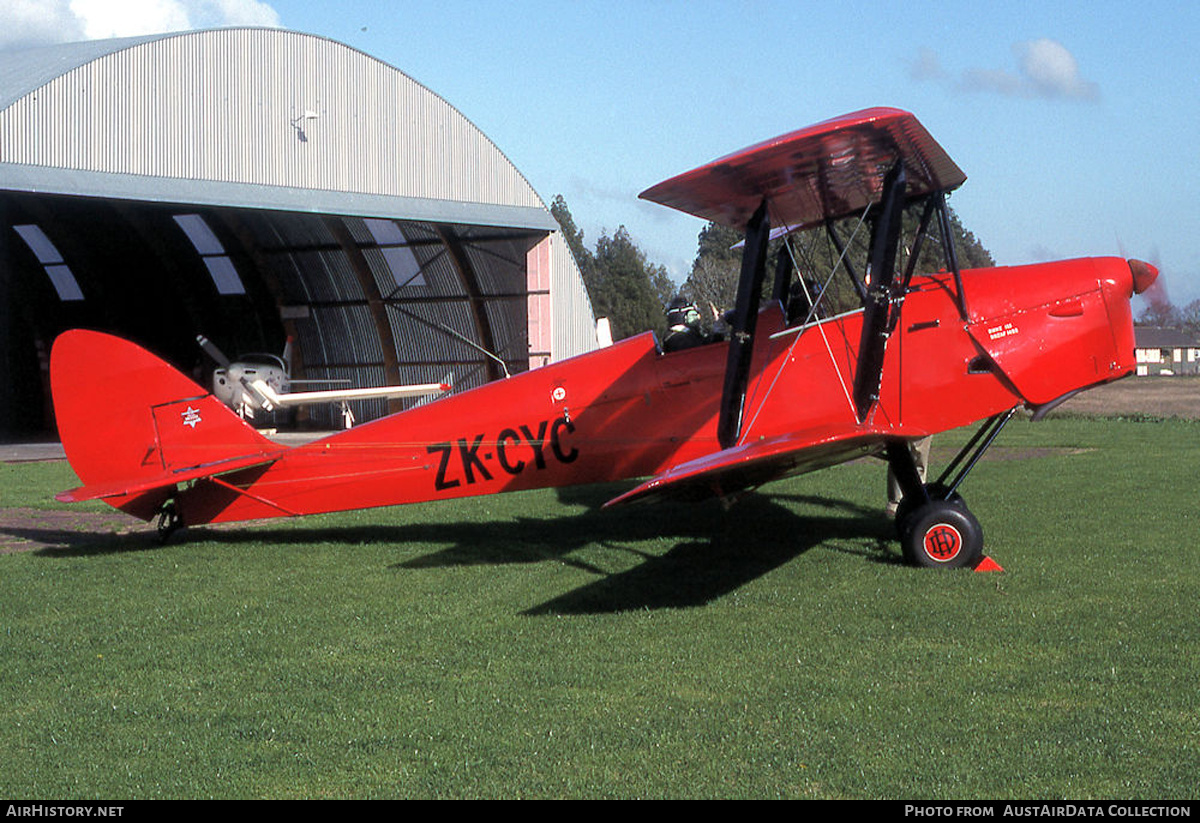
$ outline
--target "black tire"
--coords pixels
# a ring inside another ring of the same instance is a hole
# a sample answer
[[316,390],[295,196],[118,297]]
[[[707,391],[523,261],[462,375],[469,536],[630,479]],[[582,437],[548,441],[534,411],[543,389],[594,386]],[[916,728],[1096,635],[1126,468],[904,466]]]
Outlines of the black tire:
[[173,534],[184,526],[183,520],[175,506],[173,501],[169,501],[160,508],[158,513],[157,530],[159,542],[164,545],[168,542]]
[[905,542],[914,513],[922,504],[917,503],[913,497],[906,497],[901,499],[897,507],[894,517],[894,521],[897,535],[901,542]]
[[940,500],[948,502],[965,509],[965,503],[960,495],[956,492],[950,493],[945,485],[937,483],[928,485],[928,492],[930,499],[935,501]]
[[[895,522],[898,537],[903,543],[906,539],[912,525],[914,513],[923,505],[917,498],[905,497],[899,501],[895,515]],[[962,497],[956,492],[948,495],[945,487],[939,484],[932,484],[926,489],[931,503],[938,502],[945,502],[966,510],[966,504]]]
[[961,502],[935,501],[917,509],[909,518],[901,540],[905,560],[912,565],[925,568],[967,568],[976,566],[983,556],[983,540],[982,529],[977,519]]

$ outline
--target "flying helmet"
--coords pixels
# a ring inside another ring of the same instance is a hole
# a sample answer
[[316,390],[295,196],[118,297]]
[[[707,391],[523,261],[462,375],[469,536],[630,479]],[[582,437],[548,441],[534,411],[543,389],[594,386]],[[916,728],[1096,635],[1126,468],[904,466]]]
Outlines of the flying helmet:
[[695,304],[682,297],[674,297],[668,305],[666,315],[669,326],[685,325],[691,327],[699,326],[700,314]]

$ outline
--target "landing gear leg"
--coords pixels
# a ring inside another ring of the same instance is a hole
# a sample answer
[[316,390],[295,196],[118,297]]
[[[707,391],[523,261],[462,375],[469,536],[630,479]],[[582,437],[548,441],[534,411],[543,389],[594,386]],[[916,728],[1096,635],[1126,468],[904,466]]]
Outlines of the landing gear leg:
[[173,500],[169,500],[158,510],[157,530],[160,543],[166,544],[174,533],[185,526],[183,520],[176,507]]
[[959,453],[935,483],[927,484],[922,482],[906,441],[893,441],[888,444],[887,457],[893,473],[904,495],[896,511],[896,525],[905,561],[915,566],[939,568],[973,568],[983,560],[983,536],[981,526],[957,492],[959,486],[1014,413],[1014,409],[988,420]]

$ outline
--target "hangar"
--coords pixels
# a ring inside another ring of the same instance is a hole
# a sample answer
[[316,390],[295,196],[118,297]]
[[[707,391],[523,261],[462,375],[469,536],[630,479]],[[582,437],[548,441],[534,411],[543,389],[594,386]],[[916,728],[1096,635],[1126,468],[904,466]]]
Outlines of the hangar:
[[[0,52],[0,386],[0,436],[53,430],[48,375],[49,350],[58,333],[75,326],[111,331],[149,347],[203,382],[212,365],[195,340],[204,334],[232,357],[249,352],[279,353],[291,339],[293,377],[367,386],[452,380],[457,387],[470,387],[596,347],[595,321],[580,274],[552,215],[524,177],[489,139],[450,104],[394,67],[327,38],[278,29],[215,29]],[[395,410],[401,400],[357,403],[354,415],[361,421]],[[304,422],[328,426],[335,410],[313,406]]]

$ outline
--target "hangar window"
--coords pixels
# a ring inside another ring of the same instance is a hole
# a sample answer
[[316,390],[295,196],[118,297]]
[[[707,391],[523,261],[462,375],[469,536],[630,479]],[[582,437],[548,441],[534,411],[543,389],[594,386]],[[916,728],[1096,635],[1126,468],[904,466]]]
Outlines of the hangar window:
[[224,247],[202,217],[197,214],[173,215],[174,220],[184,232],[204,262],[212,281],[221,295],[234,295],[245,294],[245,289],[233,263],[226,253]]
[[423,272],[401,229],[394,221],[381,219],[366,219],[365,223],[380,250],[398,288],[409,286],[426,286]]
[[84,296],[73,274],[60,253],[45,233],[36,225],[14,225],[15,230],[34,254],[43,267],[61,301],[82,301]]

